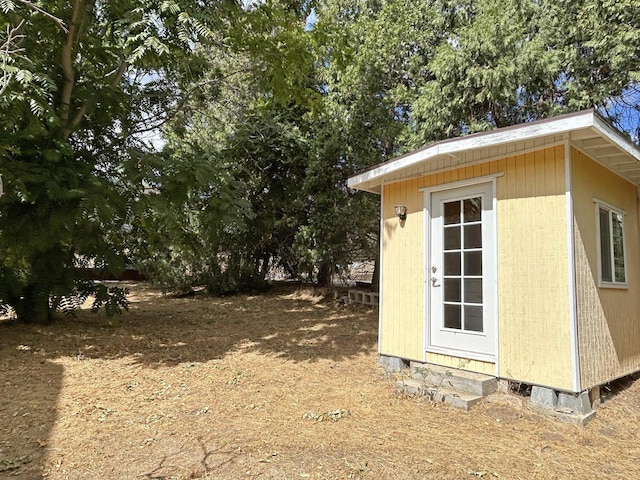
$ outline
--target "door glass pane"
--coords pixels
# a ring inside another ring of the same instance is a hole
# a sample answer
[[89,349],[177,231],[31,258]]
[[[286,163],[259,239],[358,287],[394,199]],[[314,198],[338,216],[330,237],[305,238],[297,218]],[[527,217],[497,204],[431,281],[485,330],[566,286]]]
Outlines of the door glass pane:
[[478,276],[482,275],[482,251],[475,251],[473,252],[464,252],[464,274],[467,275]]
[[465,305],[464,312],[465,324],[464,328],[467,330],[477,332],[483,332],[483,308],[480,306],[471,306]]
[[482,248],[482,228],[481,224],[475,224],[471,225],[464,225],[464,248],[468,249],[473,248]]
[[609,211],[601,208],[599,210],[600,233],[601,261],[601,269],[602,281],[610,282],[613,281],[612,275],[610,234]]
[[444,278],[444,300],[451,302],[461,302],[461,279],[457,278]]
[[464,199],[464,222],[473,222],[481,220],[481,197],[474,197],[476,198]]
[[461,248],[461,235],[459,226],[454,226],[450,227],[444,227],[444,250],[453,250]]
[[444,202],[444,225],[453,224],[460,223],[460,201],[456,201],[452,202]]
[[612,211],[612,224],[613,242],[614,264],[614,272],[615,276],[614,281],[619,282],[625,282],[624,252],[623,237],[623,223],[622,225],[623,217],[619,214]]
[[[484,322],[484,308],[486,307],[483,289],[486,285],[483,278],[483,236],[485,232],[483,225],[485,219],[482,211],[483,203],[483,196],[477,192],[475,197],[449,201],[441,200],[439,204],[442,210],[442,218],[438,219],[439,229],[434,232],[435,243],[441,250],[434,253],[436,267],[441,261],[442,269],[436,275],[438,281],[434,283],[435,299],[433,314],[443,322],[439,325],[433,324],[437,328],[452,330],[446,335],[455,336],[463,343],[475,342],[476,335],[470,335],[460,339],[462,333],[486,333]],[[613,258],[611,262],[613,270]]]
[[464,278],[464,303],[482,303],[483,299],[482,290],[482,278]]
[[444,275],[461,275],[461,256],[460,252],[444,252]]
[[456,305],[444,304],[444,327],[447,328],[457,329],[461,329],[462,325],[461,320],[461,305]]

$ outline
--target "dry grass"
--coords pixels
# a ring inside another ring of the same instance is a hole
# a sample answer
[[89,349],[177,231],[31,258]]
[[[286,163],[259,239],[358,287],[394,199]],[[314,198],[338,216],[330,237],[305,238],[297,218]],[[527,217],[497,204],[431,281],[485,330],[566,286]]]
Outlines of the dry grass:
[[586,429],[537,415],[521,405],[516,397],[484,404],[467,413],[394,393],[394,379],[376,365],[377,312],[359,307],[340,307],[309,291],[278,290],[263,296],[167,298],[144,284],[132,286],[132,312],[116,321],[82,311],[77,320],[61,321],[51,326],[24,326],[5,321],[0,327],[0,478],[51,479],[209,479],[238,478],[287,479],[382,478],[397,479],[489,479],[640,478],[638,437],[640,385],[628,382],[599,407],[597,417]]

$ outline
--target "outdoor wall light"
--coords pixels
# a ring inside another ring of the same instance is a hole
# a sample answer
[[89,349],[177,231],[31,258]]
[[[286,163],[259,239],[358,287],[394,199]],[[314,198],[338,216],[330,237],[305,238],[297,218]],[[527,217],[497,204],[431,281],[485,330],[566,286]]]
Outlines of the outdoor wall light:
[[395,212],[397,216],[401,221],[405,221],[407,217],[407,210],[406,206],[402,205],[396,205],[395,208]]

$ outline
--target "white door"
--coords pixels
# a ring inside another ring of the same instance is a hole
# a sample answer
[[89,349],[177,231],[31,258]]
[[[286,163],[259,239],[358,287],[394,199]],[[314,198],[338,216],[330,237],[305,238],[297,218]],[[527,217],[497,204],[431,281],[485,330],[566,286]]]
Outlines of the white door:
[[430,247],[427,277],[429,320],[429,345],[434,351],[462,353],[471,358],[492,360],[495,356],[496,311],[495,304],[496,283],[495,274],[495,226],[493,206],[493,183],[485,183],[430,193]]

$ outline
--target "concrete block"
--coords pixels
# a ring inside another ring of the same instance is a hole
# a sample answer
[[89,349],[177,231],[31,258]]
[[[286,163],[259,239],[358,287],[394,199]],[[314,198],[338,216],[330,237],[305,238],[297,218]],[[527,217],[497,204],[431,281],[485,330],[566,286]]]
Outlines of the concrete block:
[[396,382],[396,387],[398,391],[407,393],[411,395],[416,395],[426,397],[435,403],[439,403],[443,402],[452,407],[466,411],[481,401],[483,397],[448,388],[437,388],[429,386],[418,380],[412,379],[405,380]]
[[398,357],[387,356],[385,355],[379,355],[379,365],[383,366],[387,372],[398,372],[407,367],[406,361]]
[[448,389],[444,389],[438,394],[442,395],[442,399],[444,402],[452,407],[466,411],[469,411],[470,408],[483,400],[483,397],[479,395],[468,394],[463,392],[455,392]]
[[533,406],[533,410],[545,416],[548,416],[556,419],[562,422],[584,427],[595,418],[596,414],[593,410],[586,414],[581,414],[573,412],[570,408],[555,409],[543,408]]
[[422,395],[422,385],[421,385],[414,381],[409,380],[407,381],[396,381],[396,389],[401,392],[405,392],[411,395]]
[[462,370],[417,362],[411,362],[411,374],[414,379],[422,380],[427,384],[451,388],[477,395],[486,396],[496,391],[497,387],[497,380],[495,377]]
[[354,289],[348,290],[348,295],[349,303],[358,303],[366,305],[375,306],[379,304],[379,292],[372,292]]
[[533,386],[531,391],[530,402],[535,406],[543,408],[547,408],[551,409],[555,408],[558,403],[558,396],[555,390],[548,388],[536,386]]
[[497,379],[497,387],[496,391],[502,393],[509,393],[510,391],[510,385],[508,380],[501,379]]
[[569,409],[574,412],[585,415],[592,411],[590,396],[588,390],[577,394],[561,392],[558,396],[558,400],[557,407],[563,409]]

